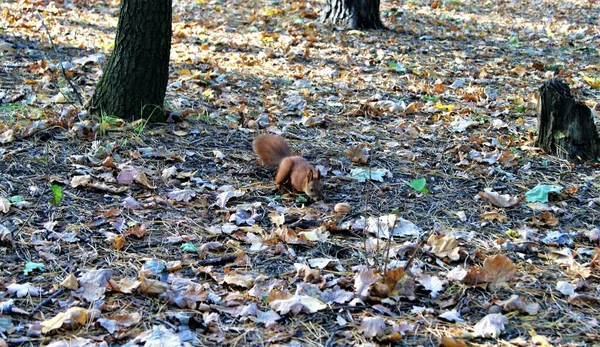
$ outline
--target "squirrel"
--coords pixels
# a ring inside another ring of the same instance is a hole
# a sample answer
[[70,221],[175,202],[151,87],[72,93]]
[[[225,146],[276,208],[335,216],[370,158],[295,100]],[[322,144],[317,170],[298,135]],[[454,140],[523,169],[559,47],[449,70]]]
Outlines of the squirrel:
[[265,165],[272,166],[278,166],[275,182],[278,189],[282,190],[284,183],[289,180],[293,188],[297,191],[304,192],[310,199],[317,200],[321,198],[323,187],[319,170],[314,167],[303,157],[294,155],[284,138],[278,135],[264,134],[255,138],[253,142],[253,147],[254,151]]

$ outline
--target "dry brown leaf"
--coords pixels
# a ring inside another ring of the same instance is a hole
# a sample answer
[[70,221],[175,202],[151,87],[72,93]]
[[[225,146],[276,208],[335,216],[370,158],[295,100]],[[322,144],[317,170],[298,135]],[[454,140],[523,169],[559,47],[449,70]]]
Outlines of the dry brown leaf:
[[517,268],[511,260],[507,257],[503,255],[497,255],[490,257],[486,258],[483,263],[483,269],[485,272],[485,278],[487,282],[492,283],[500,283],[507,282],[511,281],[515,274],[517,270]]
[[73,273],[69,273],[69,275],[59,284],[63,287],[72,290],[76,290],[79,288],[79,284],[77,280],[77,279]]
[[443,259],[447,257],[455,262],[461,258],[459,252],[460,248],[458,242],[455,238],[450,235],[432,235],[427,239],[427,244],[433,248],[429,251],[441,259]]
[[130,294],[132,293],[140,286],[141,282],[135,279],[122,278],[122,279],[117,282],[111,279],[109,282],[110,289],[113,291],[122,292],[120,293]]
[[362,299],[366,299],[370,294],[371,286],[376,283],[380,280],[381,276],[377,270],[373,269],[368,269],[364,268],[357,272],[354,277],[354,285],[355,293],[358,297]]
[[463,340],[459,339],[455,339],[451,337],[443,337],[440,342],[440,344],[444,347],[468,347],[467,343]]
[[509,299],[502,301],[495,302],[497,305],[501,307],[506,311],[512,311],[517,310],[522,313],[526,313],[530,315],[536,315],[539,311],[540,305],[536,303],[527,303],[521,298],[517,295],[512,295]]
[[492,221],[496,220],[501,223],[505,223],[508,222],[508,218],[497,210],[493,210],[495,211],[486,212],[481,214],[480,217],[483,219],[487,220]]
[[150,279],[141,276],[139,282],[137,289],[139,293],[146,294],[161,294],[165,292],[168,288],[168,284],[158,280]]
[[79,187],[82,186],[87,186],[89,183],[91,179],[91,175],[80,175],[76,176],[73,176],[70,183],[73,188]]
[[55,317],[41,322],[42,328],[42,333],[45,334],[53,330],[61,328],[65,323],[69,324],[73,326],[82,325],[86,323],[88,310],[80,307],[71,307],[65,312],[58,313]]
[[374,285],[372,289],[372,294],[381,297],[385,297],[389,295],[395,289],[397,284],[405,275],[404,269],[400,268],[396,268],[387,271],[383,277],[376,283]]
[[462,283],[469,285],[475,286],[480,285],[486,283],[486,272],[480,267],[476,266],[469,269],[465,277],[463,278]]
[[508,194],[501,195],[496,192],[489,192],[485,191],[480,193],[479,191],[478,196],[487,202],[497,207],[501,207],[505,208],[514,206],[520,203],[520,199],[517,197],[512,197]]
[[532,222],[528,224],[533,226],[542,227],[553,227],[557,226],[559,222],[558,218],[555,218],[550,212],[546,211],[540,214],[539,218],[533,217],[532,218]]
[[[297,292],[295,295],[278,295],[269,301],[269,306],[280,314],[286,314],[290,312],[294,314],[297,314],[301,312],[309,313],[313,313],[328,307],[324,303],[317,299],[306,295],[302,295]],[[270,295],[269,299],[273,298]]]
[[294,266],[296,269],[296,277],[301,278],[304,282],[311,283],[319,283],[321,280],[321,272],[317,269],[311,269],[308,265],[299,263],[295,263]]

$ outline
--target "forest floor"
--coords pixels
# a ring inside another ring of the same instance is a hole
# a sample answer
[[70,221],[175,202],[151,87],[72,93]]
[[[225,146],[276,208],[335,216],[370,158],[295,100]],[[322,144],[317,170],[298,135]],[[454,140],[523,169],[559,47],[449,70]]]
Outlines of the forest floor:
[[[166,102],[175,122],[159,125],[124,122],[110,115],[90,116],[76,99],[89,99],[112,46],[117,23],[118,1],[20,1],[0,2],[0,346],[190,345],[267,346],[421,345],[426,346],[587,346],[600,344],[600,228],[600,171],[597,164],[559,160],[536,148],[538,88],[550,77],[563,77],[579,100],[600,113],[600,1],[382,1],[382,18],[389,31],[354,31],[318,22],[319,3],[302,1],[175,1],[170,76]],[[263,131],[282,135],[324,174],[325,200],[312,203],[300,194],[281,194],[274,188],[274,170],[260,166],[250,142]]]

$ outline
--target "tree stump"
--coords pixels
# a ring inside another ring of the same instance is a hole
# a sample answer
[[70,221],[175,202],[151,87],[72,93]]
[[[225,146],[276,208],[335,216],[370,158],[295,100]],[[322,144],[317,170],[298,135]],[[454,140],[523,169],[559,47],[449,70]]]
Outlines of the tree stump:
[[597,160],[600,151],[600,140],[595,126],[590,108],[574,99],[567,84],[562,79],[550,79],[543,84],[539,90],[538,121],[538,138],[535,144],[547,152],[563,159]]

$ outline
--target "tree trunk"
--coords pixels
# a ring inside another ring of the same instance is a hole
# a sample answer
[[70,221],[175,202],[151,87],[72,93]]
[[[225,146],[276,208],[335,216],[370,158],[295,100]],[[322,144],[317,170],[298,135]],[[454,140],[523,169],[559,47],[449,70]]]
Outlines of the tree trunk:
[[538,114],[538,138],[535,144],[549,153],[556,155],[561,158],[566,159],[596,160],[600,152],[600,140],[592,116],[590,108],[574,99],[568,86],[564,81],[557,79],[549,79],[539,89],[540,96]]
[[142,118],[151,122],[161,122],[165,120],[165,115],[162,109],[168,81],[169,57],[170,53],[172,10],[172,0],[121,0],[118,26],[115,41],[115,48],[97,85],[90,105],[92,110],[128,120],[133,120]]
[[352,29],[384,29],[380,16],[379,10],[380,4],[380,0],[327,0],[321,14],[321,21],[345,25]]

